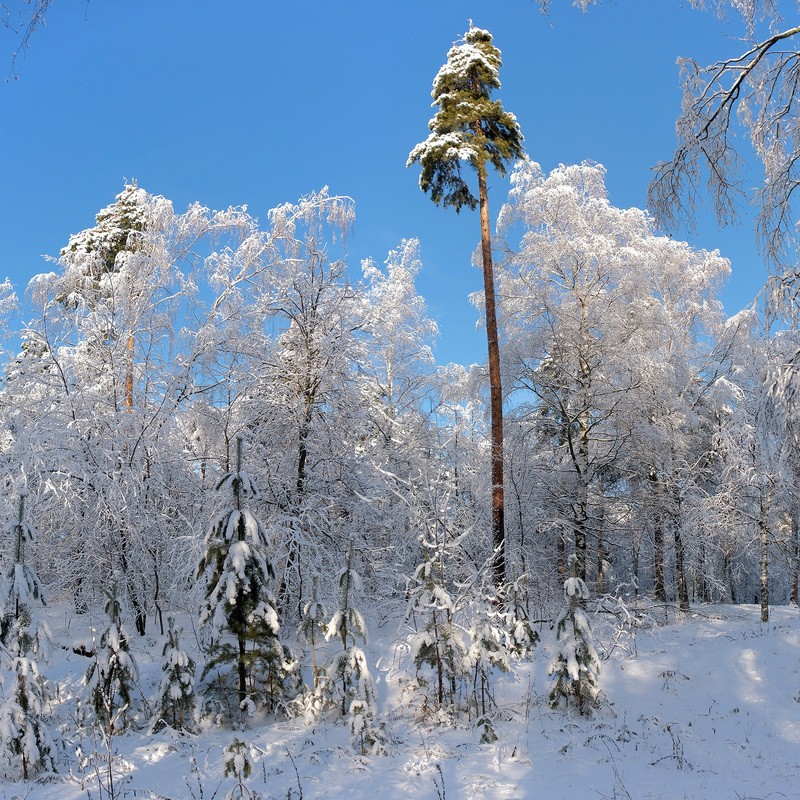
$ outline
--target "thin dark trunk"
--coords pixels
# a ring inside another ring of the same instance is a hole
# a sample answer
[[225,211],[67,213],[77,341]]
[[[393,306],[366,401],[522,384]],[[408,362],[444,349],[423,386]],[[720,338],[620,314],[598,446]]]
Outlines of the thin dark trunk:
[[490,228],[485,168],[479,168],[478,173],[483,271],[489,371],[490,395],[492,508],[492,542],[494,549],[492,568],[494,580],[499,591],[506,582],[506,567],[504,515],[503,438],[503,420],[500,360]]
[[658,602],[666,603],[665,573],[664,562],[664,536],[662,520],[659,515],[656,520],[653,539],[654,541],[654,597]]
[[565,535],[562,530],[558,530],[556,540],[557,570],[557,574],[560,582],[563,583],[567,576],[566,548]]
[[586,581],[587,577],[587,535],[588,517],[586,503],[581,501],[573,507],[574,519],[574,543],[576,559],[576,575],[582,580]]
[[597,577],[596,586],[598,595],[602,595],[605,591],[605,560],[606,554],[603,536],[604,517],[602,504],[601,503],[597,529]]
[[675,525],[674,536],[676,565],[676,576],[680,611],[687,613],[690,609],[688,591],[685,569],[685,555],[680,528],[680,521]]
[[760,561],[760,598],[761,622],[769,622],[769,543],[767,519],[766,518],[767,510],[763,488],[760,495],[759,531],[760,537],[761,554]]
[[729,593],[729,599],[732,604],[737,604],[738,601],[732,566],[730,553],[726,551],[723,557],[723,570],[727,581]]
[[239,688],[238,686],[238,693],[240,708],[243,708],[243,704],[247,699],[247,681],[246,658],[246,641],[241,635],[238,639],[238,649],[239,653],[237,667]]
[[791,592],[790,601],[796,605],[800,605],[800,596],[798,591],[800,580],[800,526],[798,526],[798,520],[797,511],[793,508],[790,518],[791,532],[793,545],[792,574]]

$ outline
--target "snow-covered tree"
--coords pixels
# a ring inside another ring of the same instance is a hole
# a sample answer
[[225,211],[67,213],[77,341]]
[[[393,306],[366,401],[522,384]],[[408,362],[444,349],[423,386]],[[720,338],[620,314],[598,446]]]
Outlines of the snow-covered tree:
[[34,532],[25,520],[24,501],[27,493],[20,491],[17,518],[5,528],[5,536],[13,551],[13,561],[0,586],[0,682],[3,688],[0,703],[0,737],[3,767],[8,777],[28,779],[40,773],[56,771],[57,746],[44,720],[51,697],[48,683],[40,672],[39,660],[47,661],[50,654],[50,631],[35,605],[44,603],[43,589],[37,574],[26,558],[26,546],[34,541]]
[[[500,101],[491,99],[492,92],[500,87],[499,74],[501,56],[489,32],[471,25],[461,41],[449,49],[447,62],[434,79],[432,96],[439,109],[429,123],[430,135],[411,151],[406,166],[417,162],[421,164],[420,186],[437,205],[452,206],[459,212],[464,205],[472,209],[480,205],[481,251],[484,282],[484,303],[488,350],[490,397],[493,570],[496,584],[500,587],[506,580],[505,553],[503,455],[503,400],[487,186],[487,174],[489,164],[504,176],[508,163],[521,156],[523,138],[515,117],[502,109]],[[473,194],[461,173],[462,162],[477,170],[478,199]]]
[[348,554],[347,565],[339,572],[340,603],[326,626],[325,637],[327,641],[336,641],[341,648],[332,655],[307,705],[312,712],[318,714],[330,709],[339,717],[348,719],[352,740],[362,753],[381,754],[383,737],[375,718],[378,710],[375,686],[363,649],[357,645],[359,641],[366,643],[367,630],[363,616],[352,604],[353,594],[362,589],[361,578],[352,565],[352,547]]
[[50,699],[46,679],[40,674],[36,659],[19,655],[13,659],[10,670],[6,671],[2,683],[3,696],[0,702],[0,741],[2,749],[0,756],[0,768],[8,778],[27,780],[43,772],[57,772],[57,746],[51,733],[44,721]]
[[526,605],[523,589],[525,578],[524,576],[507,586],[504,595],[504,606],[501,613],[501,625],[505,642],[505,646],[511,658],[520,660],[528,658],[540,639],[539,634],[533,628]]
[[133,709],[134,695],[139,676],[138,668],[130,649],[130,638],[122,622],[122,611],[117,586],[115,581],[108,592],[104,609],[107,620],[106,626],[96,644],[93,658],[84,678],[88,700],[88,706],[104,732],[109,737],[124,730],[130,721],[129,714]]
[[180,731],[191,731],[194,727],[195,701],[194,687],[195,675],[195,663],[187,651],[180,646],[181,629],[175,629],[174,618],[168,617],[167,639],[162,649],[162,675],[155,701],[155,712],[150,725],[151,730],[157,730],[165,726]]
[[411,654],[419,675],[426,670],[429,674],[422,677],[422,681],[433,684],[433,706],[451,716],[458,713],[464,700],[465,683],[469,676],[469,664],[463,632],[455,622],[456,603],[448,573],[452,556],[452,542],[431,540],[424,535],[420,537],[422,559],[414,573],[406,617],[417,629],[411,640]]
[[224,777],[231,777],[235,780],[233,787],[224,795],[223,800],[244,800],[257,797],[248,787],[247,781],[252,773],[253,763],[253,753],[252,746],[247,742],[235,737],[224,751]]
[[209,633],[209,659],[203,671],[204,677],[221,666],[234,666],[237,675],[238,705],[242,711],[253,711],[258,698],[271,710],[287,699],[296,665],[278,638],[279,622],[270,582],[274,572],[267,556],[268,542],[263,526],[246,503],[259,495],[251,476],[243,470],[242,455],[243,439],[238,437],[235,470],[226,474],[217,485],[221,506],[208,527],[204,543],[205,550],[196,571],[203,588],[204,599],[200,614],[200,625]]
[[470,605],[471,622],[468,631],[469,648],[466,654],[472,677],[472,698],[479,726],[483,728],[482,738],[487,743],[496,739],[490,715],[494,704],[492,689],[492,679],[495,671],[509,672],[511,668],[511,658],[507,647],[508,643],[500,612],[492,608],[492,600],[486,587],[476,587],[477,592]]
[[312,581],[312,590],[311,597],[303,605],[299,630],[300,636],[304,638],[311,648],[313,683],[315,689],[319,684],[320,670],[318,662],[318,639],[324,629],[324,622],[327,612],[324,605],[318,598],[318,582],[316,576]]
[[25,521],[25,500],[27,493],[23,491],[19,493],[17,517],[7,525],[4,532],[7,546],[13,554],[13,559],[0,584],[0,643],[12,657],[32,655],[45,661],[49,660],[51,635],[47,624],[37,611],[36,604],[45,605],[45,596],[43,586],[25,551],[35,540],[34,529]]
[[[673,536],[677,563],[683,559],[681,529],[674,514],[677,501],[688,497],[700,423],[697,410],[716,375],[714,346],[721,331],[721,311],[713,293],[730,268],[717,252],[696,251],[687,245],[657,234],[644,210],[614,208],[607,195],[604,167],[593,164],[561,166],[546,175],[536,163],[523,159],[514,170],[509,203],[501,212],[500,227],[509,238],[509,254],[499,275],[506,309],[506,358],[516,394],[512,458],[515,495],[541,507],[537,517],[526,519],[521,507],[520,537],[526,524],[555,539],[558,574],[566,575],[566,553],[573,548],[577,559],[577,576],[585,580],[595,571],[601,585],[609,552],[627,548],[643,530],[652,536],[654,584],[664,588],[665,543]],[[608,524],[609,520],[632,520],[631,509],[649,508],[634,526]],[[685,588],[687,569],[679,566],[677,583]],[[619,533],[630,530],[630,540],[624,543]],[[687,605],[686,592],[679,588],[682,605]]]
[[556,625],[556,651],[548,666],[548,674],[554,679],[549,694],[550,705],[555,709],[563,702],[569,705],[570,699],[576,700],[580,714],[588,714],[597,703],[600,690],[598,680],[600,669],[600,661],[594,645],[590,624],[581,604],[590,597],[584,581],[576,576],[576,555],[569,558],[571,575],[564,583],[564,594],[567,606],[558,618]]

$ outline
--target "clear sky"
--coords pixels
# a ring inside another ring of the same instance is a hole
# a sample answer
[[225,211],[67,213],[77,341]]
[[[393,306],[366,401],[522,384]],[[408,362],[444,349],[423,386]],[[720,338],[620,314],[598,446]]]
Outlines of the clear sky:
[[[178,212],[195,200],[213,208],[244,204],[263,220],[269,208],[325,186],[356,201],[357,223],[348,247],[355,278],[362,258],[381,260],[404,237],[420,237],[424,267],[418,286],[441,330],[437,361],[481,362],[485,357],[485,338],[474,329],[477,314],[466,298],[483,284],[470,256],[480,238],[477,212],[438,209],[418,188],[418,167],[404,168],[409,150],[427,135],[432,80],[452,43],[468,28],[470,19],[492,33],[504,59],[499,97],[520,122],[529,155],[546,169],[587,160],[604,163],[613,204],[644,207],[651,165],[671,155],[680,97],[676,56],[691,55],[704,63],[737,50],[741,26],[735,17],[726,24],[677,0],[615,0],[581,14],[568,0],[554,0],[549,18],[541,14],[535,0],[409,0],[405,2],[306,0],[99,0],[57,0],[12,77],[11,56],[19,37],[0,28],[0,75],[11,77],[0,84],[0,269],[21,291],[34,274],[51,269],[41,255],[56,255],[72,233],[93,225],[95,212],[110,203],[128,178],[173,201]],[[719,248],[733,263],[733,275],[722,297],[728,313],[736,312],[756,295],[767,274],[755,247],[751,224],[723,232],[707,219],[690,241],[700,248]],[[489,184],[493,218],[506,198],[508,183],[496,177]]]

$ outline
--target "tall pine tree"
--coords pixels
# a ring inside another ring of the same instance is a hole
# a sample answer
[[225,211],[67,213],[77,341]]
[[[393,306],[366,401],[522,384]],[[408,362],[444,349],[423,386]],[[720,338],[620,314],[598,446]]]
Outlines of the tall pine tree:
[[[515,117],[503,109],[499,101],[490,99],[492,92],[499,88],[500,51],[493,45],[490,32],[471,26],[462,40],[450,49],[447,62],[439,71],[433,83],[432,97],[439,110],[429,122],[430,135],[410,152],[407,167],[416,162],[421,164],[420,186],[437,205],[452,206],[459,212],[464,205],[472,209],[479,205],[490,390],[492,504],[492,536],[494,549],[493,572],[496,585],[500,588],[506,581],[505,550],[502,387],[487,186],[487,171],[490,164],[503,176],[509,163],[522,155],[523,138]],[[477,199],[460,173],[462,162],[466,162],[477,171],[478,193]]]

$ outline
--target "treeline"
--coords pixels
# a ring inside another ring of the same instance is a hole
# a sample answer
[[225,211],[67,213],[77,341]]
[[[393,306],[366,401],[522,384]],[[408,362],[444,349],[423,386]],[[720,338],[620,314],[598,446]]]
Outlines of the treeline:
[[[262,489],[256,509],[268,533],[281,613],[295,618],[315,582],[324,596],[335,596],[334,576],[351,548],[372,598],[403,597],[422,552],[420,540],[457,541],[461,567],[479,571],[491,558],[485,381],[482,367],[436,366],[432,353],[437,330],[413,284],[421,265],[417,240],[403,241],[381,267],[369,261],[356,282],[343,261],[331,258],[354,215],[352,202],[323,192],[271,211],[265,230],[241,208],[216,213],[196,205],[179,215],[168,201],[129,185],[90,228],[70,238],[55,272],[33,278],[28,293],[39,314],[21,331],[22,349],[8,361],[1,399],[6,518],[14,519],[15,493],[24,488],[40,537],[36,556],[42,580],[83,609],[117,577],[139,632],[167,609],[191,606],[203,531],[214,509],[214,485],[234,464],[237,438],[244,440],[249,469]],[[516,167],[511,197],[501,213],[498,276],[506,399],[506,550],[510,581],[521,582],[528,607],[547,606],[567,576],[567,556],[577,555],[577,574],[603,593],[619,588],[664,602],[727,601],[796,600],[798,557],[795,432],[786,377],[798,345],[791,331],[768,332],[754,308],[727,319],[713,293],[729,271],[727,260],[656,234],[646,213],[609,204],[600,166],[559,167],[549,175],[525,160]]]

